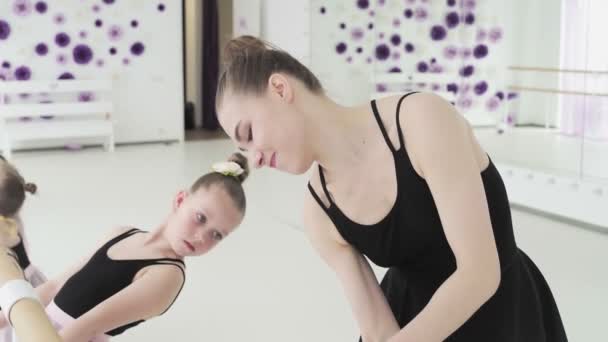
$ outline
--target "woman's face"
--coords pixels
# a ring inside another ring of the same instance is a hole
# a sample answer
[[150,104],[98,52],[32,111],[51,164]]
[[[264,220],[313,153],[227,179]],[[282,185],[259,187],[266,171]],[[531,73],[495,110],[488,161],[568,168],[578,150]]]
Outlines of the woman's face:
[[240,149],[248,152],[252,165],[257,168],[266,166],[293,174],[301,174],[307,171],[314,161],[313,154],[306,138],[307,124],[304,117],[294,104],[294,88],[290,86],[289,79],[279,74],[275,74],[270,77],[266,91],[260,95],[248,94],[236,94],[227,89],[218,107],[218,117],[222,127]]

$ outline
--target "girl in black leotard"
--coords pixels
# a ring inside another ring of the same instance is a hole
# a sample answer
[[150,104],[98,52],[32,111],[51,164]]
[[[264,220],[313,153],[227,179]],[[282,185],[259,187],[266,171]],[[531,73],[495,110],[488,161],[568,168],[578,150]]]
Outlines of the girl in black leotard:
[[184,257],[203,255],[210,250],[239,226],[243,218],[246,204],[242,183],[248,175],[246,158],[236,153],[229,162],[216,164],[213,172],[201,177],[186,191],[180,191],[174,199],[171,211],[164,222],[151,232],[125,227],[115,229],[101,244],[99,248],[65,273],[48,281],[36,289],[47,310],[49,316],[65,342],[105,341],[146,320],[162,314],[167,311],[181,291],[185,278]]

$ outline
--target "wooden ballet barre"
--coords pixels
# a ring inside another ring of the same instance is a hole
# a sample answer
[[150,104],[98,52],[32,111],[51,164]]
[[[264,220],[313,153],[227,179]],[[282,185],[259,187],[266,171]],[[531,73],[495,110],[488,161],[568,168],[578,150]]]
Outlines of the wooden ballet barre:
[[598,97],[608,97],[608,93],[596,93],[577,91],[564,90],[545,88],[531,87],[527,87],[510,85],[508,88],[509,90],[518,91],[525,91],[536,92],[556,94],[573,95],[591,96]]
[[578,74],[601,75],[608,75],[608,71],[593,70],[571,69],[550,68],[540,67],[536,67],[514,66],[509,66],[507,70],[520,71],[546,72],[561,73],[574,73]]

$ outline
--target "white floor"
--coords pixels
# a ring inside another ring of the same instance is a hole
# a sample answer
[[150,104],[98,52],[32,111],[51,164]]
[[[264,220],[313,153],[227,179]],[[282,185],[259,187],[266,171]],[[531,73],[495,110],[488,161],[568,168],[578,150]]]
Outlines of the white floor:
[[[164,316],[139,326],[116,340],[121,341],[280,341],[356,341],[357,330],[344,297],[334,276],[313,252],[300,230],[299,209],[306,179],[264,170],[253,174],[247,184],[249,206],[246,220],[238,232],[208,255],[188,261],[188,282],[176,305]],[[148,145],[120,147],[112,154],[98,150],[16,153],[16,162],[27,180],[39,184],[40,195],[27,201],[24,214],[33,250],[32,259],[49,274],[55,274],[91,248],[103,231],[120,224],[134,225],[145,229],[154,227],[164,216],[176,191],[187,186],[208,169],[213,161],[221,160],[233,150],[227,140],[168,145]],[[519,211],[513,211],[514,223],[519,245],[536,261],[553,289],[571,341],[607,341],[608,333],[605,329],[608,305],[608,236]],[[384,271],[376,269],[379,276]]]

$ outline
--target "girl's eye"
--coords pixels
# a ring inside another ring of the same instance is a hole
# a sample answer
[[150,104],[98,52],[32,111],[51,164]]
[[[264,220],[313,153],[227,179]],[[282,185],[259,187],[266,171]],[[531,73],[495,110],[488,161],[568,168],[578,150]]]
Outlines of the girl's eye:
[[207,220],[205,215],[200,213],[197,213],[197,214],[196,218],[198,222],[202,224],[206,223]]
[[213,239],[217,241],[219,241],[223,239],[223,235],[217,231],[214,231],[212,234]]

